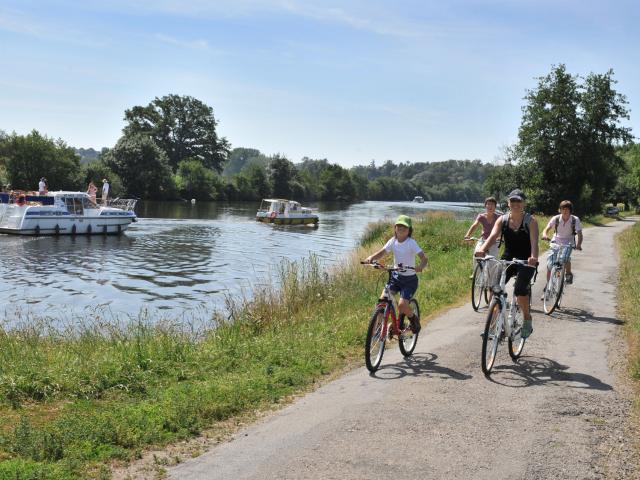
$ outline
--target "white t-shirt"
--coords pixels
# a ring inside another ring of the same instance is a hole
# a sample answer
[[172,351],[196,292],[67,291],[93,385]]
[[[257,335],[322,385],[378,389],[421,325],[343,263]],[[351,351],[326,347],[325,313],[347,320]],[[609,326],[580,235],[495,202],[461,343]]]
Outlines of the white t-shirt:
[[108,196],[109,189],[109,185],[108,182],[104,182],[102,188],[102,196],[103,198]]
[[[575,218],[575,228],[576,234],[582,231],[581,223],[579,218],[572,215],[570,215],[567,221],[563,221],[561,215],[556,215],[550,219],[549,224],[553,228],[557,230],[552,239],[553,242],[563,245],[568,245],[573,244],[574,240],[572,224],[572,218]],[[557,221],[557,227],[555,226]]]
[[41,180],[39,183],[39,192],[41,192],[45,191],[46,186],[45,182]]
[[[399,242],[394,235],[385,245],[384,248],[386,252],[393,252],[395,265],[401,264],[405,266],[415,267],[415,260],[416,256],[423,251],[419,246],[416,241],[409,237],[402,242]],[[416,275],[414,270],[408,270],[404,272],[397,272],[401,275],[408,276]]]

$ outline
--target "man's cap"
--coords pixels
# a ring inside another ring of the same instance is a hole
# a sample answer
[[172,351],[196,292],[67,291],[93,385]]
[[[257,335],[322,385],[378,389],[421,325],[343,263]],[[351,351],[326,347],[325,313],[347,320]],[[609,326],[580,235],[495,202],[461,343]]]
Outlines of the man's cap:
[[412,221],[410,217],[406,215],[399,215],[396,220],[394,225],[403,225],[407,227],[408,228],[412,228]]
[[522,190],[518,189],[514,189],[513,191],[509,193],[508,198],[510,200],[517,200],[524,201],[526,198],[526,196]]

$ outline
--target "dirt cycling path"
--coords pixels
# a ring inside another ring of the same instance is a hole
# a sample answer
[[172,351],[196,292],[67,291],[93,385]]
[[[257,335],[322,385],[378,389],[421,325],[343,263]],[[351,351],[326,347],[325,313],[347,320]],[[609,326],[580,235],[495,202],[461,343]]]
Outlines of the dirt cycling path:
[[626,423],[630,403],[611,364],[623,359],[615,301],[617,266],[613,236],[633,222],[622,221],[585,230],[584,252],[574,252],[575,284],[567,288],[563,311],[548,317],[541,313],[540,293],[544,283],[542,274],[534,288],[534,331],[518,364],[513,364],[502,344],[490,381],[483,376],[480,367],[481,336],[486,308],[475,314],[467,304],[433,320],[423,331],[413,358],[404,361],[395,345],[385,353],[381,370],[373,377],[362,367],[306,396],[255,425],[236,434],[231,441],[167,471],[171,479],[428,479],[465,478],[556,479],[634,478],[638,475]]

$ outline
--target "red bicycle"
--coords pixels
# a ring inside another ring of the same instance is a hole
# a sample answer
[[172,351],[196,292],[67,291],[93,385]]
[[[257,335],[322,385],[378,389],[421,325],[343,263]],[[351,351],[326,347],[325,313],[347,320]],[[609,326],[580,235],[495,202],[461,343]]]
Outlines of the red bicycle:
[[[391,340],[394,336],[398,338],[400,351],[406,357],[411,356],[416,346],[419,334],[412,332],[409,319],[403,317],[402,319],[395,313],[399,311],[390,286],[393,272],[406,271],[413,268],[400,265],[396,267],[389,267],[377,262],[360,262],[365,265],[388,272],[388,280],[384,288],[383,298],[379,300],[370,319],[365,344],[365,362],[368,370],[373,373],[379,368],[384,353],[386,342]],[[419,304],[415,298],[410,298],[409,303],[413,314],[420,318]]]

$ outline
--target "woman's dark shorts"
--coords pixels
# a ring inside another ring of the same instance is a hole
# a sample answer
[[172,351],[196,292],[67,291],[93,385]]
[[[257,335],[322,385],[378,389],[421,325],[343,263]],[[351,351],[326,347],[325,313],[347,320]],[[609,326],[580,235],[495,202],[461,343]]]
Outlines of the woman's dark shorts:
[[390,284],[390,288],[393,293],[401,292],[400,293],[401,298],[408,300],[411,299],[417,290],[418,284],[418,278],[416,274],[409,276],[399,275],[398,272],[393,272]]
[[509,266],[507,270],[506,281],[507,281],[515,275],[516,276],[514,288],[514,294],[517,296],[526,296],[530,294],[529,287],[530,282],[534,275],[536,270],[532,268],[514,264]]

